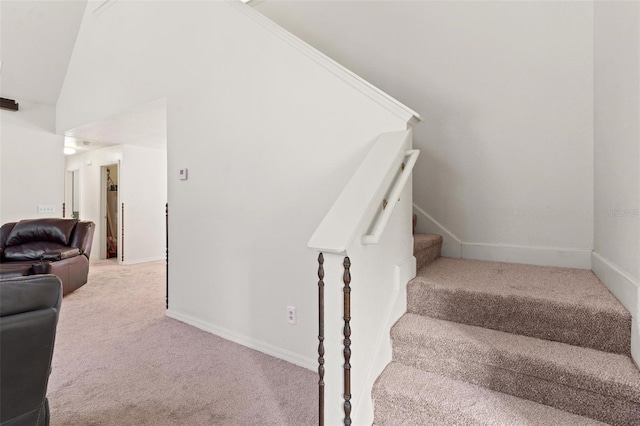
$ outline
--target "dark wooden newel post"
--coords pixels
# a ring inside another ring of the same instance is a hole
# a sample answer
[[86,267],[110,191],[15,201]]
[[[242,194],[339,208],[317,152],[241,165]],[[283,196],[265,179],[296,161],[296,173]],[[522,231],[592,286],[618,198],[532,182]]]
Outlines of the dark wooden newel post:
[[324,261],[323,254],[320,252],[318,259],[319,266],[318,267],[318,302],[319,324],[319,331],[318,338],[319,342],[318,347],[318,356],[319,390],[319,425],[324,426],[324,390],[325,386],[324,379],[325,370],[324,365],[324,355],[325,351],[324,344],[324,290],[324,270],[323,265]]
[[351,405],[350,401],[351,397],[350,374],[351,367],[350,363],[351,351],[350,347],[351,345],[350,335],[351,337],[350,320],[350,295],[351,291],[350,284],[351,280],[350,269],[351,264],[349,257],[345,257],[343,265],[344,267],[344,273],[343,277],[344,285],[343,291],[344,299],[343,315],[344,323],[344,327],[343,331],[344,337],[344,394],[344,411],[345,415],[344,420],[344,425],[348,426],[352,424],[350,415],[351,413]]

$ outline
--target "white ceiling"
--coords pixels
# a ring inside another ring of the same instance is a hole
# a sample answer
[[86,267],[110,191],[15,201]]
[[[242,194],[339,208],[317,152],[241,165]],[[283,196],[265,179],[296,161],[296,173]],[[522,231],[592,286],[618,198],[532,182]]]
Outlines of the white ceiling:
[[0,0],[0,58],[2,62],[0,96],[18,101],[28,101],[56,105],[87,2],[83,0],[32,1],[28,0]]
[[[86,124],[65,132],[65,136],[69,136],[76,141],[65,139],[65,146],[71,146],[80,151],[102,147],[106,144],[129,144],[159,149],[166,149],[167,130],[166,125],[166,99],[162,98],[146,104],[129,109],[113,117],[97,122]],[[90,142],[88,145],[82,142]]]
[[[56,105],[88,0],[0,0],[0,96],[22,102],[33,102]],[[65,146],[72,147],[81,152],[116,144],[130,144],[162,149],[166,149],[166,101],[161,99],[123,112],[100,122],[89,123],[65,132]]]

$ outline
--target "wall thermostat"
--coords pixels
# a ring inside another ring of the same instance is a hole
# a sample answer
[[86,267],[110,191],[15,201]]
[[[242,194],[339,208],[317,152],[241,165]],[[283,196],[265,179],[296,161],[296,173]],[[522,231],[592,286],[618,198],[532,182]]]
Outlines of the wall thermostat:
[[187,180],[188,178],[188,169],[184,168],[179,170],[179,179],[182,180]]

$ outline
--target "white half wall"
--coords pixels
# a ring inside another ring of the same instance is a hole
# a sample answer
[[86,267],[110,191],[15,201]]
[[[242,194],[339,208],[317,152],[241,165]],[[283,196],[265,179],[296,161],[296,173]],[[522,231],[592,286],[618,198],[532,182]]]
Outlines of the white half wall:
[[[0,224],[25,219],[43,217],[62,217],[62,205],[64,201],[64,170],[63,137],[55,134],[55,108],[49,105],[19,101],[20,111],[0,110]],[[55,213],[38,213],[38,205],[54,205]]]
[[[438,231],[445,236],[444,253],[472,256],[485,259],[534,263],[564,260],[559,265],[589,268],[593,242],[593,2],[413,1],[326,1],[265,1],[257,5],[256,9],[422,114],[426,121],[414,129],[414,146],[422,151],[414,172],[414,204],[428,215],[418,219],[418,231]],[[461,242],[470,246],[465,251],[460,247]]]
[[[167,98],[169,233],[169,315],[309,368],[315,364],[317,344],[316,256],[305,244],[379,134],[406,129],[408,122],[335,73],[335,68],[320,66],[317,58],[241,10],[249,6],[224,2],[116,2],[97,17],[89,4],[58,104],[58,127],[63,130],[114,115],[123,110],[161,97]],[[286,306],[297,307],[298,325],[288,325],[286,319]],[[179,180],[178,169],[188,168],[188,180]]]
[[594,148],[595,170],[595,236],[594,271],[613,293],[633,315],[632,351],[635,361],[640,364],[640,336],[638,325],[640,321],[640,303],[638,295],[640,291],[640,2],[595,2],[594,58],[595,128]]

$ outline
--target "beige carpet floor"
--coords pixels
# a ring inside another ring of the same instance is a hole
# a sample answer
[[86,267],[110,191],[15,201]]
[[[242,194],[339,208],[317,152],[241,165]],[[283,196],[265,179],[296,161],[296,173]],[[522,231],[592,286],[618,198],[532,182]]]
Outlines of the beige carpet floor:
[[317,425],[317,373],[307,370],[223,339],[165,316],[164,301],[165,276],[164,262],[158,262],[118,267],[112,260],[92,263],[88,284],[63,299],[48,391],[52,426],[129,425],[278,425]]

